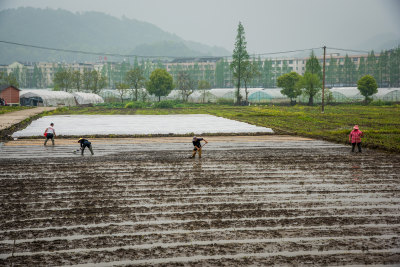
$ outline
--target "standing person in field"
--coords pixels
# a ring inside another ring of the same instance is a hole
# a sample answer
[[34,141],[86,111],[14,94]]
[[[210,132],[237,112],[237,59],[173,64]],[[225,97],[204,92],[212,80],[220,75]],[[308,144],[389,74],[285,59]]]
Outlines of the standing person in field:
[[88,147],[92,155],[94,155],[92,148],[91,141],[90,143],[87,139],[81,138],[78,141],[79,144],[80,142],[81,155],[85,154],[84,153],[85,148]]
[[355,125],[349,136],[349,141],[351,142],[352,146],[352,152],[354,152],[356,144],[358,148],[358,152],[362,153],[361,146],[361,139],[363,136],[363,132],[359,130],[359,126],[357,125]]
[[193,153],[191,157],[192,158],[194,158],[196,154],[197,150],[199,153],[199,158],[201,158],[202,149],[201,142],[202,141],[204,141],[206,145],[208,143],[205,139],[194,136],[192,142],[194,146]]
[[51,123],[49,127],[45,130],[44,134],[46,138],[45,142],[44,143],[45,147],[46,145],[48,140],[51,139],[53,147],[55,143],[54,142],[54,137],[56,137],[55,129],[53,128],[54,124],[55,123]]

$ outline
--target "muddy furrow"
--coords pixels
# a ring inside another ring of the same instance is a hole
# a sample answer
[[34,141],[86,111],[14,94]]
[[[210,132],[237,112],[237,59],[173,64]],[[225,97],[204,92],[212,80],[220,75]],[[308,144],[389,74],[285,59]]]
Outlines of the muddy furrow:
[[[368,151],[355,157],[342,147],[314,143],[316,147],[307,147],[303,144],[294,149],[288,145],[278,147],[266,146],[246,148],[242,150],[226,150],[223,145],[207,151],[201,161],[187,159],[187,152],[176,150],[134,151],[128,146],[111,154],[104,151],[94,157],[78,157],[50,158],[43,162],[43,158],[5,159],[0,162],[0,208],[0,265],[95,265],[102,266],[125,265],[334,265],[400,264],[400,156]],[[22,148],[14,153],[29,153]],[[65,154],[68,148],[56,148]],[[44,148],[36,148],[38,154]]]

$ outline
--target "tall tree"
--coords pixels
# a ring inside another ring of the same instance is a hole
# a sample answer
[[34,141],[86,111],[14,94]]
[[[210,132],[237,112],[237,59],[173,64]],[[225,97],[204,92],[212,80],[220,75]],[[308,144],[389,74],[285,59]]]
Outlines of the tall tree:
[[370,75],[366,75],[360,79],[357,84],[358,89],[360,92],[365,98],[365,103],[368,103],[370,99],[369,97],[378,92],[377,88],[378,88],[376,81],[374,77]]
[[279,60],[275,60],[274,74],[272,82],[273,83],[273,87],[276,87],[276,82],[278,77],[282,75],[281,61]]
[[344,82],[345,86],[350,86],[354,84],[355,82],[355,75],[356,69],[354,64],[350,57],[346,54],[344,61],[343,70]]
[[72,73],[70,69],[59,68],[57,72],[55,73],[53,81],[55,90],[60,90],[68,92],[72,87]]
[[317,58],[316,57],[313,50],[312,50],[309,58],[306,63],[306,68],[305,72],[307,73],[308,72],[312,74],[316,74],[319,78],[320,79],[322,79],[322,69]]
[[107,77],[104,76],[99,72],[95,70],[84,69],[84,71],[82,77],[82,88],[92,92],[93,93],[98,94],[102,88],[104,88],[107,84]]
[[360,57],[360,60],[358,68],[358,75],[357,79],[359,79],[364,76],[366,75],[366,64],[365,59],[364,57]]
[[247,104],[248,100],[248,92],[249,94],[247,87],[250,82],[251,84],[252,79],[259,76],[260,74],[260,72],[258,68],[256,63],[253,61],[254,62],[249,61],[245,61],[247,62],[244,62],[244,71],[242,77],[243,82],[245,87],[245,101]]
[[296,102],[292,99],[294,99],[300,95],[301,95],[302,91],[301,90],[297,85],[297,84],[302,77],[302,76],[295,72],[289,72],[291,73],[284,74],[277,79],[277,86],[282,88],[281,93],[289,97],[292,105]]
[[249,59],[249,55],[246,49],[247,43],[245,39],[245,34],[243,25],[239,22],[236,39],[235,46],[232,57],[232,61],[230,67],[233,73],[233,76],[235,80],[236,92],[236,100],[238,105],[241,101],[241,97],[240,90],[241,83],[247,62]]
[[134,89],[135,102],[136,101],[138,101],[138,97],[139,89],[143,87],[145,83],[145,79],[143,70],[138,66],[135,67],[127,72],[126,75],[125,79],[126,83]]
[[202,90],[202,103],[206,102],[205,101],[207,90],[211,88],[211,86],[209,82],[205,80],[199,80],[198,82],[198,86],[197,86],[199,90]]
[[121,101],[122,104],[123,102],[124,96],[128,93],[129,87],[129,85],[125,83],[117,83],[116,86],[116,90],[120,97]]
[[283,60],[282,69],[282,74],[286,74],[290,72],[291,71],[289,65],[288,66],[288,62],[287,60]]
[[373,49],[369,54],[367,58],[367,74],[373,76],[375,76],[376,72],[376,59]]
[[387,51],[382,51],[378,59],[378,76],[377,81],[379,86],[380,84],[380,87],[384,87],[388,86],[389,80],[388,76],[389,72],[389,55]]
[[321,89],[322,84],[320,79],[317,74],[314,74],[310,72],[306,72],[302,78],[301,78],[297,84],[297,87],[303,90],[303,94],[309,97],[308,105],[313,105],[314,97]]
[[17,87],[19,87],[19,84],[16,78],[12,73],[8,74],[5,72],[0,72],[0,84],[5,85],[11,85]]
[[79,92],[81,88],[81,72],[78,70],[76,70],[71,73],[72,82],[72,86],[73,88],[78,90]]
[[173,79],[171,75],[164,69],[159,68],[154,70],[151,74],[149,79],[147,83],[146,89],[149,93],[154,95],[158,97],[160,102],[162,96],[166,96],[170,93],[173,88]]
[[331,55],[327,69],[326,75],[326,79],[327,85],[330,85],[331,87],[335,86],[336,81],[337,77],[336,78],[337,72],[337,62],[336,58],[333,58],[332,55]]
[[41,68],[39,68],[35,63],[34,66],[32,79],[31,86],[34,88],[43,88],[44,86],[44,79],[43,74]]
[[177,89],[181,91],[182,100],[185,102],[189,101],[188,100],[188,97],[194,92],[195,86],[195,81],[191,77],[187,71],[183,71],[179,72],[177,77],[176,84]]
[[264,61],[262,77],[263,75],[262,81],[263,87],[267,88],[274,87],[273,78],[273,71],[272,60],[267,59]]
[[225,68],[224,60],[223,58],[216,63],[215,72],[215,79],[216,87],[223,88],[225,87],[225,79],[224,75],[225,73],[224,66]]
[[389,54],[389,74],[390,86],[396,87],[400,86],[400,45],[398,48],[394,49],[391,50]]

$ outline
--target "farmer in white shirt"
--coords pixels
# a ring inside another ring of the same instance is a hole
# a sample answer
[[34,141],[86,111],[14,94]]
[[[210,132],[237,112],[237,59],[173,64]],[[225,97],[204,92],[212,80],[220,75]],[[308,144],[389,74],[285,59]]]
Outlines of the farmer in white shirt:
[[48,140],[51,139],[53,147],[54,145],[54,137],[56,137],[55,129],[53,128],[54,124],[55,123],[51,123],[50,126],[51,127],[46,128],[46,129],[44,133],[44,134],[46,138],[45,142],[44,143],[45,147],[46,145]]

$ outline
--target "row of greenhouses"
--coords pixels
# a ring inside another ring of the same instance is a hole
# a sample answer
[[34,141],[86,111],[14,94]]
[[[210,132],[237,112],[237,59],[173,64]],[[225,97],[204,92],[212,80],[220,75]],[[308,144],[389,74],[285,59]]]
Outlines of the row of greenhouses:
[[[57,91],[33,89],[23,89],[20,93],[21,105],[28,105],[35,106],[39,105],[48,106],[61,106],[59,105],[70,106],[103,103],[104,99],[109,102],[117,102],[121,101],[121,95],[117,90],[109,89],[104,89],[98,94],[78,92],[69,93],[61,91]],[[207,90],[196,90],[187,98],[188,102],[197,103],[216,103],[222,100],[235,102],[236,98],[236,88],[216,88]],[[281,88],[247,88],[247,98],[249,103],[269,103],[290,102],[289,98],[281,93]],[[326,90],[325,97],[326,102],[346,103],[353,102],[361,102],[364,98],[356,87],[335,87]],[[378,92],[371,97],[375,100],[379,100],[391,102],[400,102],[400,88],[378,88]],[[158,101],[158,97],[148,95],[146,90],[143,88],[138,90],[138,100],[143,101]],[[180,90],[172,90],[168,96],[160,98],[163,100],[182,100],[182,95]],[[122,101],[128,101],[134,99],[134,90],[130,90],[130,93],[122,94]],[[309,97],[302,95],[295,100],[300,103],[307,103]],[[321,102],[321,92],[314,97],[314,103]],[[246,99],[245,89],[240,90],[242,99]]]
[[[365,98],[360,92],[357,87],[335,87],[328,90],[331,94],[331,102],[339,102],[341,103],[346,102],[355,102],[363,100]],[[378,88],[378,92],[370,97],[374,100],[379,100],[391,102],[400,102],[400,88]]]
[[[281,88],[248,88],[248,96],[247,98],[250,103],[266,103],[270,102],[274,103],[283,102],[290,102],[289,98],[281,93]],[[235,101],[236,98],[235,93],[236,89],[219,88],[221,89],[201,90],[196,91],[189,96],[188,101],[191,102],[204,103],[209,102],[213,103],[218,102],[218,99],[223,99]],[[335,102],[339,103],[356,102],[362,101],[364,98],[356,87],[340,87],[336,88],[327,89],[325,94],[327,102]],[[375,100],[378,100],[394,102],[400,102],[400,88],[378,88],[378,92],[371,97]],[[173,100],[182,98],[179,90],[173,90],[165,99]],[[308,102],[308,97],[303,95],[295,99],[299,102],[304,103]],[[321,102],[321,92],[314,97],[315,102]],[[240,92],[243,99],[245,99],[245,90],[241,88]]]
[[90,93],[79,92],[75,92],[71,93],[62,91],[55,91],[43,89],[22,89],[20,92],[20,104],[23,106],[68,106],[87,105],[101,103],[105,103],[102,97],[96,94]]

